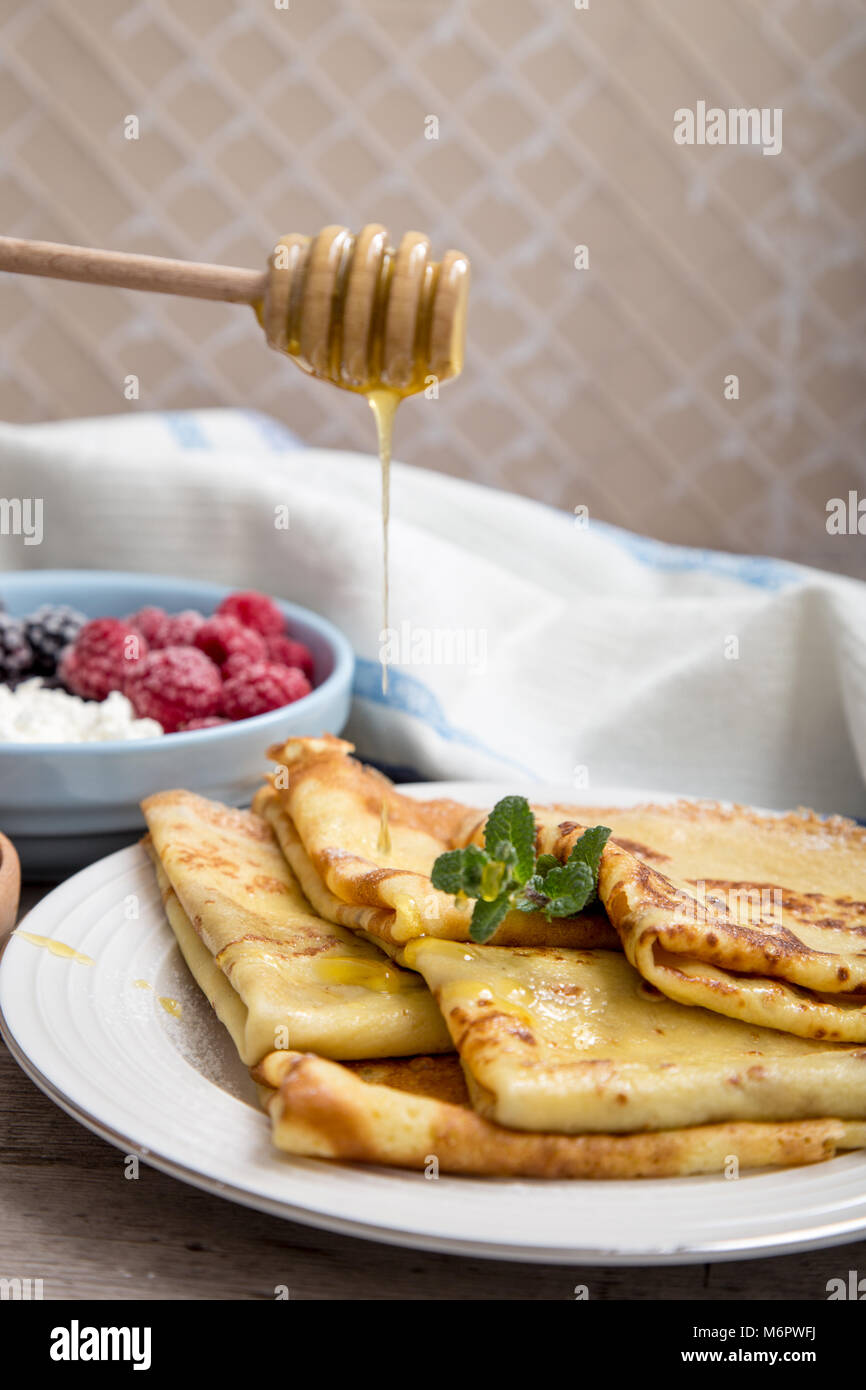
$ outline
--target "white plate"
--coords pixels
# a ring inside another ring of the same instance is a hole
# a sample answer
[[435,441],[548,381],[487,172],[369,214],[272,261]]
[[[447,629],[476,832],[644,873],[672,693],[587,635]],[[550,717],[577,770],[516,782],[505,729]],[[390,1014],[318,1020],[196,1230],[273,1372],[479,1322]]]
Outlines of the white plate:
[[[267,1120],[256,1106],[254,1089],[227,1036],[185,968],[163,913],[152,871],[143,851],[135,846],[107,857],[60,885],[27,916],[23,929],[64,942],[94,959],[93,967],[74,963],[14,935],[7,943],[0,969],[0,1031],[25,1072],[63,1109],[109,1142],[182,1180],[250,1206],[312,1225],[400,1245],[507,1259],[596,1264],[680,1263],[777,1253],[855,1240],[866,1228],[866,1157],[853,1153],[813,1167],[745,1174],[733,1182],[720,1176],[670,1180],[555,1182],[440,1177],[437,1181],[401,1171],[284,1157],[271,1147]],[[515,789],[462,783],[406,788],[416,795],[448,795],[482,806]],[[550,787],[534,793],[538,801],[588,802],[591,796]],[[607,790],[591,792],[593,804],[625,804],[638,794]],[[183,1017],[175,1019],[158,1002],[160,995],[180,1001]]]

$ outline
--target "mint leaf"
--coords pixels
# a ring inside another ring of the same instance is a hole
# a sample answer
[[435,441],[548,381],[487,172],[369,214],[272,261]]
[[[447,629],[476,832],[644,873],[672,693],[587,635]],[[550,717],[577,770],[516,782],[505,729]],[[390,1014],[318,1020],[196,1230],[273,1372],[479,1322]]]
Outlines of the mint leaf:
[[470,937],[474,942],[483,943],[491,938],[509,910],[509,895],[504,895],[490,903],[480,900],[476,902],[473,911],[470,929]]
[[589,868],[596,883],[598,875],[602,853],[611,832],[609,828],[599,825],[586,830],[574,844],[569,856],[568,863],[577,862],[585,863]]
[[575,915],[593,901],[596,895],[598,870],[604,846],[611,832],[607,827],[597,826],[586,830],[572,848],[567,862],[563,864],[553,855],[541,855],[538,859],[535,873],[527,881],[520,893],[514,895],[513,906],[523,912],[541,911],[548,920]]
[[431,872],[431,881],[434,888],[453,895],[460,893],[476,898],[480,896],[483,872],[489,861],[486,852],[473,844],[465,848],[445,852],[437,857]]
[[509,865],[517,884],[524,884],[533,872],[535,860],[536,830],[535,818],[525,797],[518,796],[508,796],[499,801],[490,813],[485,826],[485,848],[488,855]]
[[512,898],[512,905],[515,909],[524,913],[529,913],[541,911],[547,906],[548,899],[543,890],[543,877],[537,873],[531,877],[524,886],[515,893]]
[[544,876],[541,890],[549,901],[542,910],[547,919],[571,916],[581,911],[595,895],[596,880],[588,864],[580,861],[570,862],[551,870]]

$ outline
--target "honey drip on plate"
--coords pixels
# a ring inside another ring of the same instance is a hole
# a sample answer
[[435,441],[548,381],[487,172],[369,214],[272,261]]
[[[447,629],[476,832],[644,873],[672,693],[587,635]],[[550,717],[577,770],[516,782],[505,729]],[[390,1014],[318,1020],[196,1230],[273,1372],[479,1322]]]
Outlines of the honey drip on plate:
[[69,959],[84,965],[92,965],[96,962],[92,958],[78,951],[65,943],[52,938],[30,933],[19,929],[13,934],[21,937],[36,946],[46,950],[51,954],[65,959]]
[[180,1019],[182,1015],[182,1009],[179,1002],[167,996],[158,996],[158,1002],[167,1014],[175,1018]]
[[421,987],[423,983],[420,976],[403,971],[392,965],[387,965],[360,957],[326,957],[315,965],[315,972],[322,983],[357,986],[382,993],[396,993]]
[[382,854],[390,854],[392,847],[389,826],[387,802],[383,799],[381,808],[380,823],[377,845],[377,851]]

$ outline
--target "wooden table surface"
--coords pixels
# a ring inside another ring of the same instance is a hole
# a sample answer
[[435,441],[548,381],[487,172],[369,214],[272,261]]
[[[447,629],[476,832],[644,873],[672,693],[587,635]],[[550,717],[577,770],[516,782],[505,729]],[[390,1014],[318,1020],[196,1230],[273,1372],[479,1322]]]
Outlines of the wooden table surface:
[[[138,1182],[125,1179],[121,1153],[67,1116],[30,1082],[0,1043],[0,1277],[42,1278],[45,1299],[273,1299],[277,1286],[288,1286],[291,1299],[573,1300],[576,1285],[586,1285],[590,1299],[825,1300],[827,1281],[857,1269],[866,1276],[866,1242],[772,1259],[703,1265],[643,1268],[611,1268],[511,1263],[418,1252],[337,1235],[262,1214],[199,1191],[142,1164]],[[44,890],[25,890],[22,907],[30,907]]]

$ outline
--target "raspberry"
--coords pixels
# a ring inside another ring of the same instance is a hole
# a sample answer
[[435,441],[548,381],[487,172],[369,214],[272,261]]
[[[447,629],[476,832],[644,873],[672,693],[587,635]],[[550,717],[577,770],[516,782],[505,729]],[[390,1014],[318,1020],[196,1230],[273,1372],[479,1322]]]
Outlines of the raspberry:
[[206,620],[198,610],[184,610],[175,614],[170,614],[158,607],[146,606],[130,616],[125,620],[145,637],[151,650],[165,649],[170,646],[180,646],[193,645],[197,632]]
[[65,648],[74,642],[87,620],[84,614],[68,606],[47,604],[40,607],[24,619],[24,633],[33,653],[32,674],[51,677],[55,674],[60,657]]
[[113,690],[122,689],[126,679],[148,654],[149,649],[146,639],[134,628],[121,619],[105,617],[92,620],[84,624],[75,641],[62,655],[58,672],[63,683],[71,692],[84,698],[102,701]]
[[308,694],[311,689],[310,683],[301,671],[268,662],[260,662],[247,666],[243,672],[231,676],[222,686],[223,711],[229,719],[236,720],[248,718],[290,704]]
[[281,610],[268,596],[256,591],[239,591],[228,596],[217,606],[216,613],[234,617],[243,625],[254,629],[265,636],[278,634],[285,631],[285,621]]
[[244,674],[250,663],[240,654],[236,656],[231,656],[221,665],[220,670],[221,675],[224,682],[235,676]]
[[180,731],[189,731],[214,727],[228,724],[232,721],[217,715],[189,720],[180,726]]
[[314,660],[312,654],[307,646],[280,633],[266,638],[268,659],[276,664],[299,668],[311,682],[314,672]]
[[145,606],[123,620],[137,630],[146,640],[151,650],[165,646],[168,629],[169,616],[164,609],[154,606]]
[[0,612],[0,682],[17,681],[30,666],[33,658],[33,651],[26,637],[24,625],[21,620],[12,617],[4,612]]
[[243,626],[237,619],[225,614],[217,614],[205,622],[197,633],[194,644],[220,666],[229,658],[240,657],[247,663],[265,660],[267,655],[265,638],[253,628]]
[[193,646],[198,632],[206,621],[203,614],[196,610],[188,609],[175,614],[168,615],[165,639],[161,646],[168,647],[174,647]]
[[124,691],[139,718],[152,718],[159,722],[166,733],[177,731],[181,725],[195,719],[204,719],[217,715],[220,711],[222,688],[219,670],[205,654],[192,647],[171,646],[152,652],[131,671],[124,686]]

